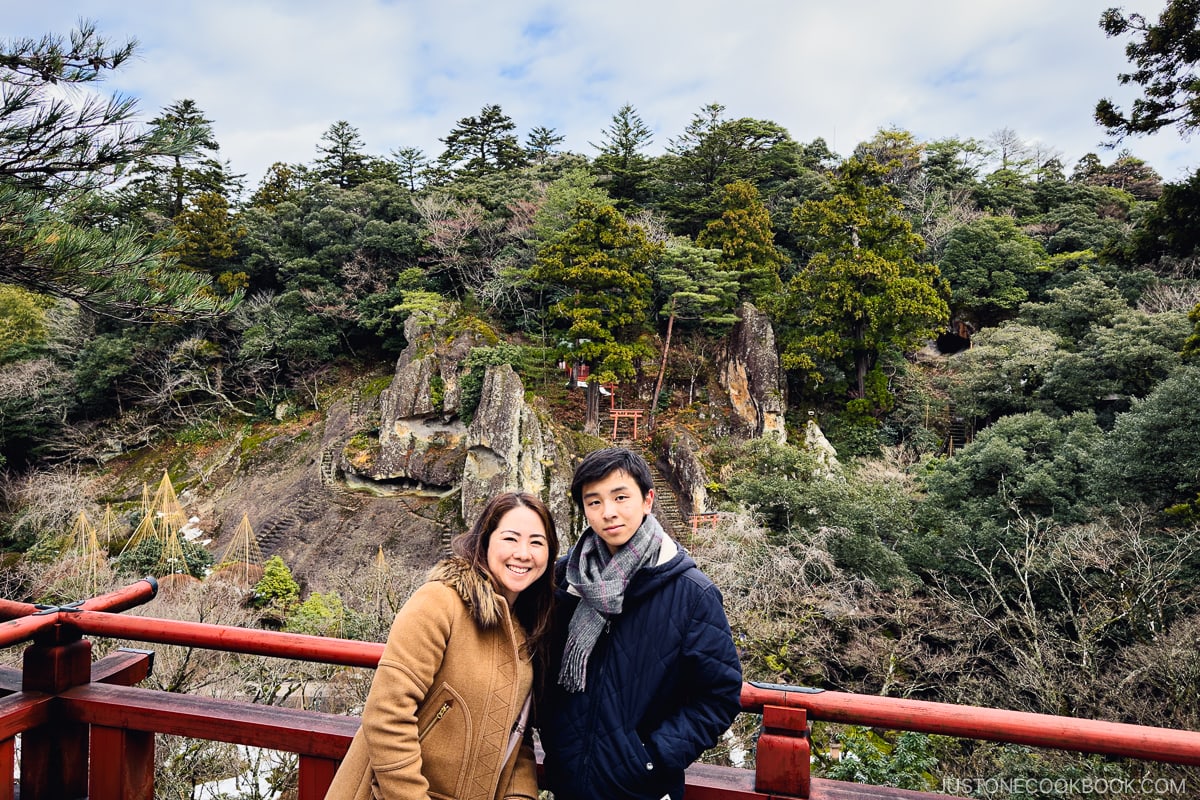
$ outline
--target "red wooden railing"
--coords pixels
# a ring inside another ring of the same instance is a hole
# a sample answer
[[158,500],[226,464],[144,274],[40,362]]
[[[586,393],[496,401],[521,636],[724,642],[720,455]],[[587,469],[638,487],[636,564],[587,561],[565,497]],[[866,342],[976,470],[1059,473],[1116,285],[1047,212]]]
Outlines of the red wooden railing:
[[[0,800],[15,799],[16,737],[20,736],[20,800],[150,800],[153,796],[155,732],[232,743],[298,754],[300,800],[320,800],[359,723],[355,717],[164,692],[134,687],[152,672],[153,652],[122,649],[93,663],[86,634],[359,667],[374,667],[383,650],[379,644],[142,617],[126,617],[116,613],[152,599],[158,588],[150,578],[114,592],[65,606],[46,607],[0,599],[0,649],[31,640],[20,670],[0,667]],[[1200,764],[1200,733],[1108,722],[748,682],[743,688],[742,709],[763,715],[754,770],[698,764],[688,770],[686,800],[769,800],[779,798],[918,800],[931,794],[810,778],[809,720],[816,720],[940,734],[1192,765]]]

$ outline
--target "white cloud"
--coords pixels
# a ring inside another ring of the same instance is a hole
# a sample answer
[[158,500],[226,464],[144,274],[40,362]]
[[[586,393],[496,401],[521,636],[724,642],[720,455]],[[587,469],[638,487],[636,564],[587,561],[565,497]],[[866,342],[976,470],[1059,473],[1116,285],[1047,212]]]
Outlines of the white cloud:
[[[482,2],[415,0],[345,0],[341,2],[245,0],[164,3],[147,0],[94,0],[86,4],[49,0],[6,10],[7,37],[66,31],[84,14],[113,39],[135,36],[142,43],[139,61],[113,75],[107,86],[137,97],[145,120],[178,99],[192,98],[212,121],[225,158],[254,185],[273,161],[310,162],[322,132],[343,118],[359,130],[370,152],[382,155],[402,146],[418,146],[433,156],[456,121],[496,102],[514,119],[521,134],[540,124],[564,134],[566,148],[591,155],[618,107],[631,102],[655,133],[654,151],[661,151],[706,103],[720,102],[730,117],[748,116],[778,122],[802,142],[822,137],[842,155],[883,127],[901,127],[924,139],[986,136],[1003,127],[1060,152],[1068,166],[1087,152],[1114,157],[1098,147],[1104,135],[1091,119],[1095,102],[1106,95],[1126,104],[1131,95],[1116,79],[1127,67],[1122,40],[1107,40],[1097,24],[1105,4],[1073,0],[1048,4],[1032,0],[891,0],[745,0],[737,5],[713,0],[611,0],[605,3]],[[1200,166],[1189,145],[1166,131],[1124,144],[1173,181]],[[1163,3],[1141,0],[1124,7],[1154,17]]]

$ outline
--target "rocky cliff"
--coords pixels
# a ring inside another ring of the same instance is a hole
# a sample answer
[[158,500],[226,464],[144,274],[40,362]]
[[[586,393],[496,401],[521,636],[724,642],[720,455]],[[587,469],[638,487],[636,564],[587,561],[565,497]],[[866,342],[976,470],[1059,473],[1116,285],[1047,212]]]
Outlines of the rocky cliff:
[[780,360],[771,323],[767,317],[751,304],[744,303],[739,313],[739,318],[730,335],[720,374],[721,383],[727,392],[734,412],[735,434],[748,438],[770,436],[786,442],[785,416],[786,408],[786,392]]

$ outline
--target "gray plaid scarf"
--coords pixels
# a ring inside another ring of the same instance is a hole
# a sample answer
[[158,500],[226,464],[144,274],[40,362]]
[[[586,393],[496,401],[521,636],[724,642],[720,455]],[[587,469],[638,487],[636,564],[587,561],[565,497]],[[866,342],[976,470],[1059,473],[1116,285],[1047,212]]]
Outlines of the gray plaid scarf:
[[655,563],[665,536],[664,530],[652,514],[647,514],[637,531],[615,554],[610,554],[607,546],[599,536],[589,528],[571,552],[566,569],[567,582],[582,596],[570,621],[558,683],[570,692],[579,692],[585,689],[587,661],[608,620],[621,613],[625,592],[632,577],[643,565]]

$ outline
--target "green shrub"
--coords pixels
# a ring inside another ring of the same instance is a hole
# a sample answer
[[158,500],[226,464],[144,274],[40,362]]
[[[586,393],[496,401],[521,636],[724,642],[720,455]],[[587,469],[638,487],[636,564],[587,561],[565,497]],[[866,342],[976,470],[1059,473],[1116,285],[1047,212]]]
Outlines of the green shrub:
[[170,565],[164,570],[161,564],[163,547],[163,541],[153,537],[149,537],[118,556],[116,563],[116,571],[139,576],[160,575],[185,571],[194,577],[203,578],[213,563],[214,557],[206,548],[194,542],[184,539],[180,541],[184,561],[183,565]]

